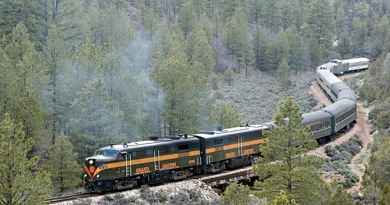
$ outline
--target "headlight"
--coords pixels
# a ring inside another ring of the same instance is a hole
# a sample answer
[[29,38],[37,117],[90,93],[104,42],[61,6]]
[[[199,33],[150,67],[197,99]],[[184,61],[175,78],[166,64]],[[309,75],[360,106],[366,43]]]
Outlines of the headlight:
[[96,176],[97,179],[100,178],[100,175],[99,174],[97,175]]
[[94,160],[91,159],[88,161],[89,165],[93,165],[94,161]]

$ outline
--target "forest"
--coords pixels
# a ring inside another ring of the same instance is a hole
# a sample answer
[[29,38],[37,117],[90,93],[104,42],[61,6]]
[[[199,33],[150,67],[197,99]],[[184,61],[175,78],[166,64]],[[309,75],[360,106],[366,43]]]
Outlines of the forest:
[[[0,0],[0,161],[0,204],[44,204],[48,196],[78,187],[81,183],[81,169],[86,157],[93,155],[96,149],[106,145],[147,139],[151,136],[166,136],[232,127],[247,123],[247,116],[243,116],[236,104],[224,101],[215,92],[222,85],[230,86],[239,75],[245,79],[258,72],[273,76],[281,90],[287,90],[295,83],[291,76],[314,72],[317,66],[335,58],[368,57],[373,62],[362,80],[363,84],[357,92],[366,106],[372,108],[369,117],[376,130],[363,183],[363,196],[352,196],[336,184],[325,184],[318,174],[321,160],[309,157],[296,161],[282,161],[287,157],[277,153],[285,148],[278,146],[284,143],[275,137],[295,132],[297,140],[308,147],[288,147],[289,153],[301,154],[315,146],[303,127],[297,125],[286,130],[280,121],[281,128],[267,147],[264,161],[283,159],[277,168],[260,163],[254,167],[259,176],[282,169],[275,179],[256,183],[252,188],[237,183],[229,186],[223,195],[223,204],[249,204],[249,195],[267,199],[272,205],[315,204],[390,204],[390,133],[390,17],[390,1],[386,0],[129,0]],[[288,97],[280,105],[291,112],[285,113],[275,111],[275,119],[286,117],[300,119],[299,105]],[[296,186],[274,186],[290,176],[298,180]],[[287,168],[292,162],[297,169],[293,171]],[[260,108],[266,110],[272,107]]]

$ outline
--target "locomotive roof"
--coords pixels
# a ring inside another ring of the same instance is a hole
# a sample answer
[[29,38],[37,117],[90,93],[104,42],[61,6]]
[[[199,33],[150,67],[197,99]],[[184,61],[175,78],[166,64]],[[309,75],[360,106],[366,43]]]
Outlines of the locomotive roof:
[[303,118],[302,123],[305,124],[310,122],[314,122],[330,118],[330,114],[323,111],[324,110],[318,110],[320,111],[316,111],[308,113],[303,114],[302,117]]
[[253,131],[258,131],[266,129],[268,129],[268,126],[266,125],[249,125],[251,126],[243,127],[237,127],[225,129],[221,131],[203,132],[200,133],[195,135],[195,136],[203,138],[214,138],[223,136],[228,135],[236,134],[245,133]]
[[187,138],[178,136],[176,137],[158,138],[154,140],[148,140],[133,142],[128,143],[111,145],[100,148],[101,149],[114,149],[120,151],[129,149],[142,148],[153,147],[157,146],[168,145],[177,144],[183,142],[189,142],[198,141],[198,139],[193,136],[189,135],[188,136]]

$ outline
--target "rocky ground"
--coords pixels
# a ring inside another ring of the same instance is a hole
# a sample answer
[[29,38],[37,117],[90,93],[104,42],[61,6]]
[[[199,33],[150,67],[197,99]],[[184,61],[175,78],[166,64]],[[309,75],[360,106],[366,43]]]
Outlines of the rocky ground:
[[109,194],[102,196],[88,198],[58,203],[56,205],[130,205],[150,205],[154,204],[165,205],[195,205],[206,204],[211,205],[216,204],[220,204],[220,196],[212,190],[213,189],[201,181],[195,180],[181,181],[183,182],[172,183],[154,187],[144,187],[140,189],[121,192],[119,193]]
[[268,72],[264,72],[257,70],[250,70],[248,76],[246,77],[244,72],[242,73],[233,75],[233,80],[231,84],[221,81],[218,84],[218,89],[215,90],[214,93],[220,101],[227,102],[233,104],[241,114],[242,121],[251,124],[258,124],[271,121],[279,100],[283,97],[288,96],[293,96],[300,106],[303,112],[307,112],[311,110],[316,103],[315,99],[310,94],[308,89],[315,78],[315,72],[311,71],[306,71],[298,73],[294,73],[290,74],[290,85],[288,85],[286,89],[283,88],[277,76]]

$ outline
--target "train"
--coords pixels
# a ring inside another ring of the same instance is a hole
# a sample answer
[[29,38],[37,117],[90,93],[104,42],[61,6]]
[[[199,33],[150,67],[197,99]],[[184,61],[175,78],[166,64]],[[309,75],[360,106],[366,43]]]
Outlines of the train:
[[357,72],[368,69],[368,68],[370,61],[368,58],[364,58],[363,57],[359,58],[354,58],[341,60],[337,59],[334,59],[329,62],[322,65],[317,68],[323,70],[328,70],[334,74],[337,75],[342,75],[345,73],[353,72]]
[[[111,145],[98,149],[94,155],[85,159],[85,164],[83,168],[83,181],[85,189],[92,192],[106,192],[116,190],[128,189],[145,185],[161,184],[167,182],[182,180],[195,175],[218,173],[226,169],[234,169],[250,165],[256,161],[261,155],[261,145],[266,143],[265,133],[271,131],[276,126],[273,122],[256,125],[249,125],[215,131],[203,132],[195,134],[164,137],[152,137],[148,140],[121,144]],[[334,75],[368,69],[364,67],[351,69],[347,68],[341,72],[328,64],[324,64],[316,69],[317,76],[316,81],[333,103],[319,110],[302,115],[302,124],[310,128],[312,135],[319,143],[323,143],[336,134],[352,127],[357,118],[357,97],[352,89]],[[357,58],[349,62],[367,62],[362,58]]]

